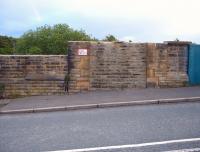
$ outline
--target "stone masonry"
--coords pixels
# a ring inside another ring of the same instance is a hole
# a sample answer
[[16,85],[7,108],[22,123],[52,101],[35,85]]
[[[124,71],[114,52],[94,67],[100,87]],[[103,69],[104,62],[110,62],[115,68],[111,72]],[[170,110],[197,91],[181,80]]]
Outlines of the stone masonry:
[[[73,71],[70,76],[74,80],[71,83],[71,89],[75,92],[86,90],[96,90],[132,88],[157,87],[177,87],[186,86],[188,81],[187,69],[188,59],[188,51],[187,44],[181,43],[166,44],[164,43],[136,43],[114,42],[78,42],[69,42],[70,49],[72,53],[72,61],[74,66],[72,66],[71,71]],[[81,56],[77,54],[78,49],[87,49],[89,53],[85,56]]]
[[35,95],[43,95],[58,94],[62,94],[65,92],[64,89],[64,78],[66,74],[67,70],[67,56],[63,55],[30,55],[32,56],[26,55],[1,55],[0,58],[0,83],[6,84],[5,85],[5,96],[14,97],[20,96]]
[[[124,89],[122,88],[137,88],[135,87],[146,88],[146,44],[123,43],[121,42],[69,42],[69,47],[71,54],[71,62],[73,63],[70,69],[70,84],[71,92],[77,92],[87,90]],[[85,56],[81,56],[77,54],[78,49],[87,49],[89,53]]]
[[[68,51],[69,55],[68,61],[69,65],[68,67],[70,80],[69,83],[69,92],[73,93],[82,91],[89,90],[90,82],[90,49],[91,43],[89,42],[70,42],[68,43],[69,47]],[[81,49],[86,49],[88,50],[87,55],[83,56],[78,55],[78,50]]]
[[147,61],[147,86],[150,87],[179,87],[186,86],[188,81],[187,69],[188,59],[188,50],[187,45],[181,45],[177,43],[178,44],[146,44],[148,45],[148,49],[147,54],[148,54]]
[[101,43],[103,42],[99,43],[92,43],[91,45],[90,56],[90,89],[94,90],[99,89],[109,89],[138,88],[145,88],[146,86],[146,44],[125,43],[119,42],[113,42],[115,43],[109,42],[105,43],[107,42]]
[[[100,42],[78,41],[68,42],[68,55],[0,55],[0,84],[5,84],[5,96],[12,97],[32,95],[41,95],[64,94],[67,90],[71,93],[92,90],[122,89],[127,88],[163,87],[179,87],[186,86],[188,82],[188,76],[187,72],[188,62],[188,49],[187,44],[179,43],[168,44],[162,43],[136,43],[114,42]],[[79,50],[83,51],[81,54]]]

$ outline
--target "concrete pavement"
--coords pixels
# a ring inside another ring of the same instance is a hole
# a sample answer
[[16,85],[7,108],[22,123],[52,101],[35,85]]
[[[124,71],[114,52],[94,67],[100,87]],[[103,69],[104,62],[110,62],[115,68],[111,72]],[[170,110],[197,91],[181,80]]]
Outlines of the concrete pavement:
[[71,95],[39,96],[35,96],[15,99],[11,99],[7,104],[0,108],[0,114],[16,113],[39,112],[59,111],[68,110],[82,109],[97,108],[101,108],[119,106],[127,106],[143,104],[159,104],[163,103],[184,102],[199,101],[200,97],[200,87],[185,87],[183,88],[164,88],[158,89],[160,88],[134,89],[121,90],[109,91],[111,90],[105,91],[97,91],[85,92]]

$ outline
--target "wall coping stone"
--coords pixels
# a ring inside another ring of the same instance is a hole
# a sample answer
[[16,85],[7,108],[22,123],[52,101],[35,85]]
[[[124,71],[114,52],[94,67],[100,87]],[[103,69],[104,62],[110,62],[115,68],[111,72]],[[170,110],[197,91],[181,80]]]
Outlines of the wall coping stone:
[[131,44],[148,44],[150,43],[142,42],[132,42],[118,41],[111,41],[113,42],[107,41],[68,41],[68,43],[98,43],[96,44],[101,43],[109,44],[114,43],[118,43]]
[[25,56],[25,57],[30,56],[39,56],[43,57],[56,56],[68,56],[68,55],[6,55],[0,54],[0,58],[1,56],[5,57],[3,56],[7,57],[18,56],[20,56],[18,57],[23,56],[21,57]]

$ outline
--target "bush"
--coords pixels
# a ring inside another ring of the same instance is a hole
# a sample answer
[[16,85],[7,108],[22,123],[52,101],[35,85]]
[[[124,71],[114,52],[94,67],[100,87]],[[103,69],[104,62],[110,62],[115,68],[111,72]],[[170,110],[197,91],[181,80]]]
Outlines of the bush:
[[15,47],[16,39],[11,37],[5,36],[1,36],[0,34],[0,54],[13,54],[14,53]]
[[8,47],[4,48],[0,48],[0,54],[13,54],[13,48],[9,48]]
[[31,47],[28,52],[28,54],[42,54],[42,50],[40,48],[36,47]]
[[31,30],[27,32],[18,39],[17,44],[17,53],[20,54],[35,54],[33,53],[40,54],[67,54],[67,41],[85,41],[96,40],[94,39],[93,39],[82,30],[75,30],[71,28],[66,24],[57,24],[53,26],[51,26],[47,25],[39,27],[35,30]]
[[116,37],[112,35],[107,35],[103,41],[108,41],[113,42],[114,41],[118,41]]

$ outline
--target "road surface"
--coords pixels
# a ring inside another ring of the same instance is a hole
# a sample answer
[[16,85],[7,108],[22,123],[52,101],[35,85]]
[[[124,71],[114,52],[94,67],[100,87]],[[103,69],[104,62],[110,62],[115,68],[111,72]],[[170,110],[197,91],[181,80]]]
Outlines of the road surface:
[[124,152],[137,151],[135,152],[150,151],[177,152],[185,150],[185,152],[196,151],[200,151],[200,103],[180,103],[178,104],[170,104],[124,107],[73,111],[27,114],[5,115],[0,115],[0,152],[27,152],[50,151],[55,151],[64,150],[68,152],[69,150],[76,149],[73,151],[83,151],[116,152],[120,151]]

